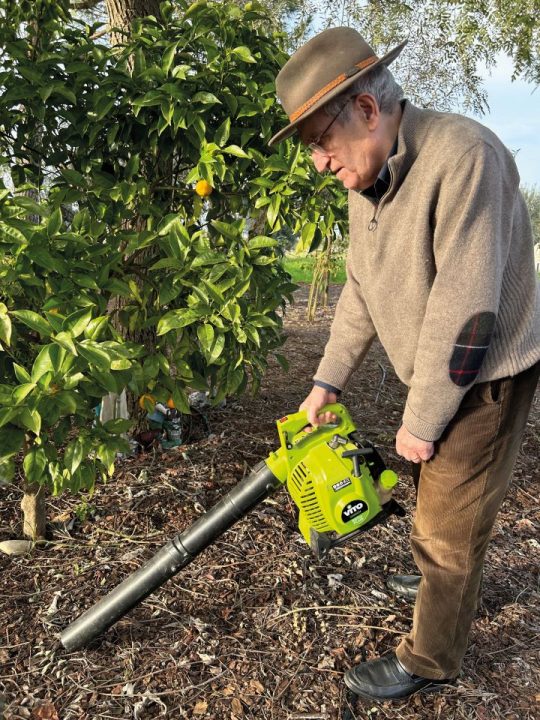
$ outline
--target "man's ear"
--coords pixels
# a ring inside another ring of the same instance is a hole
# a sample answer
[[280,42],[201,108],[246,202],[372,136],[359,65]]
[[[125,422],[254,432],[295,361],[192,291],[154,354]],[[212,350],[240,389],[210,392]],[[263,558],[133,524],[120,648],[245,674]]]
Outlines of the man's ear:
[[356,96],[354,102],[355,109],[359,112],[363,120],[367,123],[368,129],[373,129],[377,127],[380,115],[380,110],[377,101],[374,96],[368,93],[363,93]]

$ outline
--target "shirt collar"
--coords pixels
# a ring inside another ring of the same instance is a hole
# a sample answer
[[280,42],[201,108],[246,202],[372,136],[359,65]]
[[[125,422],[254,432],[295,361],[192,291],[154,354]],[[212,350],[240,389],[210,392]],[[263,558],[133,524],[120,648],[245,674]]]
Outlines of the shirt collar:
[[397,137],[386,160],[378,174],[376,181],[369,187],[364,190],[359,192],[363,195],[378,202],[390,185],[391,178],[388,164],[391,157],[396,154],[398,145],[398,140]]

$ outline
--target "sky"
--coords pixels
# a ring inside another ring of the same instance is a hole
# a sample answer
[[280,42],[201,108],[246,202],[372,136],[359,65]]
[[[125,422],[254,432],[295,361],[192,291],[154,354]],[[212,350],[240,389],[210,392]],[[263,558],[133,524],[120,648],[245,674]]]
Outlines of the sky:
[[491,72],[491,77],[486,70],[480,71],[485,80],[485,87],[487,91],[490,111],[482,116],[470,115],[494,131],[507,147],[513,152],[518,151],[515,157],[521,179],[521,184],[530,187],[535,185],[540,191],[540,86],[534,91],[535,86],[522,80],[511,81],[512,69],[512,61],[502,53],[497,59],[496,65]]

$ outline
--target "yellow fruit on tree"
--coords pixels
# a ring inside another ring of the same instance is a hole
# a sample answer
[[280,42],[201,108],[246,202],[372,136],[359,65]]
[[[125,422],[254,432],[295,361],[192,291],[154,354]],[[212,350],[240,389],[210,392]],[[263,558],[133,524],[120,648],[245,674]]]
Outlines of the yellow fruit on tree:
[[154,396],[148,393],[140,396],[138,402],[141,409],[148,411],[150,407],[152,408],[155,406],[156,400]]
[[173,401],[172,397],[167,400],[167,407],[170,409],[175,409],[174,401]]
[[207,180],[201,179],[196,184],[195,188],[195,192],[201,197],[205,197],[209,196],[212,192],[213,188]]

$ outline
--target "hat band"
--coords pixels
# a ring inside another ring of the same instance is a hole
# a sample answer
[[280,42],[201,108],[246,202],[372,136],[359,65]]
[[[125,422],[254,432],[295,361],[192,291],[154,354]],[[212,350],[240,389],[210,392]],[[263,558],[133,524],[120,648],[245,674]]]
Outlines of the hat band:
[[294,122],[315,104],[319,99],[357,72],[354,68],[361,70],[376,62],[379,58],[375,55],[373,55],[358,63],[345,73],[343,73],[319,90],[315,95],[310,98],[299,108],[292,113],[289,117],[290,122]]

